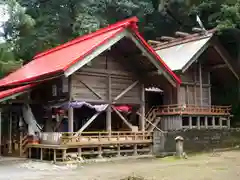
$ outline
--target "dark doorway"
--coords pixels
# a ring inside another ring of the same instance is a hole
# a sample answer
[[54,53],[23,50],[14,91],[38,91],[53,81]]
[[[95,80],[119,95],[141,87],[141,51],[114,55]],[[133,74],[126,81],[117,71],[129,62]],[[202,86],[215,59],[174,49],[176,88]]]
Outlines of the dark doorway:
[[158,106],[163,105],[163,92],[158,92],[146,91],[146,97],[145,95],[146,101],[146,110],[148,111],[154,106]]

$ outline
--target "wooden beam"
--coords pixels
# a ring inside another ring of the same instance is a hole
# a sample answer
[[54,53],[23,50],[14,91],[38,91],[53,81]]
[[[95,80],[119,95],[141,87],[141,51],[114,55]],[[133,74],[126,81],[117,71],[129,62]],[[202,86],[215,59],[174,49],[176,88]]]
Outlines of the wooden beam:
[[[108,104],[108,101],[104,100],[90,99],[89,99],[73,98],[74,101],[84,101],[89,103],[100,104]],[[134,105],[137,104],[141,104],[141,101],[131,101],[121,100],[121,99],[115,102],[111,102],[114,104],[127,104],[131,105],[130,104]]]
[[[198,82],[182,82],[181,85],[184,86],[193,86],[200,87],[200,83]],[[212,84],[202,84],[202,86],[207,88],[212,86],[210,85]]]
[[225,68],[228,67],[227,64],[220,64],[213,66],[209,69],[213,70],[221,68]]
[[194,27],[195,28],[192,28],[193,33],[194,32],[201,33],[205,32],[203,29]]
[[[144,116],[143,118],[150,124],[153,126],[159,131],[163,133],[165,132],[159,128],[154,124],[150,121]],[[138,114],[140,116],[142,116],[141,113],[137,112],[135,113]]]
[[223,60],[227,65],[237,79],[239,80],[239,78],[238,74],[234,69],[232,65],[230,64],[229,60],[231,60],[232,59],[225,49],[224,49],[217,39],[214,39],[215,44],[214,47],[214,48],[222,58]]
[[171,41],[176,39],[177,38],[167,36],[164,36],[160,37],[160,40],[165,41]]
[[160,75],[164,74],[160,71],[158,70],[154,71],[152,71],[147,73],[148,76],[153,76]]
[[133,88],[140,82],[138,81],[136,81],[124,90],[116,97],[115,96],[114,101],[116,101],[126,94],[128,92]]
[[100,115],[102,111],[100,112],[98,112],[91,117],[80,129],[80,130],[77,131],[74,136],[79,136],[77,135],[81,134],[81,132],[82,132],[95,120],[98,116],[99,115]]
[[82,80],[78,79],[82,84],[94,94],[100,99],[105,99],[99,94],[92,88],[84,82]]
[[113,70],[115,71],[104,69],[105,70],[101,69],[91,68],[87,68],[83,67],[85,68],[81,69],[81,71],[77,71],[76,74],[85,75],[93,76],[95,74],[99,75],[97,76],[107,77],[109,73],[111,76],[116,75],[117,77],[119,76],[127,78],[129,77],[129,73],[121,72],[123,71]]
[[189,33],[177,31],[176,33],[175,31],[175,35],[181,37],[185,37],[191,35]]
[[162,43],[159,41],[151,40],[146,41],[150,44],[157,45]]
[[111,106],[112,108],[116,113],[123,121],[132,131],[132,124],[129,123],[117,109],[113,106]]

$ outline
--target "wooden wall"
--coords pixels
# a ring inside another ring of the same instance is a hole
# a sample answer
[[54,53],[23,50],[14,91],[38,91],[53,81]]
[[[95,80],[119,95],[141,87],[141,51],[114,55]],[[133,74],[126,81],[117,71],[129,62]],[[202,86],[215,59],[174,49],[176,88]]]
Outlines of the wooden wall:
[[[199,63],[198,65],[197,63],[192,65],[192,67],[188,69],[185,73],[180,75],[182,82],[182,84],[178,91],[178,104],[186,104],[197,105],[201,105],[201,89],[200,82]],[[211,91],[210,72],[202,65],[201,64],[202,90],[202,105],[204,106],[211,105]]]
[[31,94],[31,98],[32,100],[41,104],[41,103],[56,102],[63,99],[66,100],[70,99],[69,98],[69,91],[68,82],[68,78],[67,78],[63,76],[46,82],[45,82],[39,85],[38,88],[32,90]]
[[[110,92],[111,90],[111,99],[113,99],[119,95],[123,91],[134,83],[138,79],[134,77],[134,73],[130,71],[125,69],[121,64],[121,59],[114,58],[109,55],[103,55],[97,57],[78,71],[74,73],[71,77],[71,89],[72,95],[71,95],[74,100],[83,100],[89,102],[108,102],[110,98],[109,98],[108,94],[109,90],[109,86],[111,87]],[[140,98],[141,86],[138,82],[138,84],[128,92],[121,98],[119,99],[118,103],[129,104],[140,104]]]

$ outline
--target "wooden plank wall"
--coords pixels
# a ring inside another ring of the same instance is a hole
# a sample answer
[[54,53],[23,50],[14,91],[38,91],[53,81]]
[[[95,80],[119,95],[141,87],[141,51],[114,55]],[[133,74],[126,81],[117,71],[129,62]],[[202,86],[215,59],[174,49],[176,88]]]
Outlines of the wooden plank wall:
[[166,131],[169,130],[177,130],[182,128],[182,117],[180,116],[163,116],[161,119],[161,120],[158,126],[159,126],[159,128]]
[[[73,74],[71,78],[72,94],[72,98],[76,100],[83,100],[89,102],[108,102],[108,91],[109,75],[111,79],[111,98],[113,99],[117,96],[123,91],[136,81],[133,73],[125,69],[121,64],[121,59],[116,59],[110,56],[102,55],[92,60],[90,64],[86,65],[78,71]],[[119,103],[129,103],[129,104],[133,103],[140,104],[140,98],[141,86],[142,85],[138,84],[128,92],[121,98],[119,99]],[[95,92],[98,94],[94,94],[89,88],[89,87]],[[97,96],[102,96],[100,97]]]
[[164,105],[173,104],[177,104],[178,100],[177,102],[177,88],[174,87],[169,84],[165,86],[163,97],[163,101]]
[[[199,105],[201,104],[200,82],[199,79],[200,79],[199,74],[199,68],[198,64],[195,64],[191,67],[193,68],[188,69],[185,73],[180,75],[182,82],[182,84],[178,91],[179,91],[178,102],[180,104],[189,104],[194,105],[192,104]],[[207,105],[211,105],[211,87],[210,76],[210,72],[205,69],[203,65],[202,66],[202,104],[203,106]]]

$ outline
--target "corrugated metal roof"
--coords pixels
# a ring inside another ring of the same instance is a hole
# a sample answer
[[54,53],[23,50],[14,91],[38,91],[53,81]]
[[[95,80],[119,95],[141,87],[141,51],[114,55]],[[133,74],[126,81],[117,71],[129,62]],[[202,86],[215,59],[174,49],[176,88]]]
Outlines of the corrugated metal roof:
[[189,42],[182,44],[180,44],[166,48],[161,49],[157,49],[156,52],[165,62],[170,68],[170,69],[174,71],[177,70],[182,70],[187,63],[202,49],[207,42],[211,39],[212,35],[210,35],[205,38],[198,40]]

